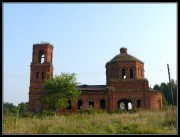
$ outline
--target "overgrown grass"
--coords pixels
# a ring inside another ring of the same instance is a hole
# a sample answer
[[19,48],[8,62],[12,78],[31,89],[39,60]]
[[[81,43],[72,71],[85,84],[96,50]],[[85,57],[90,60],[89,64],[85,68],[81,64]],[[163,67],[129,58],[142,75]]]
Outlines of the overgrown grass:
[[62,115],[38,115],[30,116],[26,118],[20,117],[21,118],[10,116],[4,116],[3,121],[3,134],[177,134],[177,119],[176,108],[172,109],[172,106],[167,108],[159,111],[141,110],[129,112],[121,112],[107,113],[103,111],[98,111],[92,110],[84,111],[80,113],[66,113]]

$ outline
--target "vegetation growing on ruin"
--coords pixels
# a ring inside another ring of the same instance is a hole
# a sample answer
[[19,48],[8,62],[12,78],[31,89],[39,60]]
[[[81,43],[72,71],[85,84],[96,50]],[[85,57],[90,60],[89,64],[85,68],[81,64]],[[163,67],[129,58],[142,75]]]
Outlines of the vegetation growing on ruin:
[[106,63],[106,64],[115,62],[120,61],[136,61],[143,62],[133,56],[128,54],[117,54],[116,56]]

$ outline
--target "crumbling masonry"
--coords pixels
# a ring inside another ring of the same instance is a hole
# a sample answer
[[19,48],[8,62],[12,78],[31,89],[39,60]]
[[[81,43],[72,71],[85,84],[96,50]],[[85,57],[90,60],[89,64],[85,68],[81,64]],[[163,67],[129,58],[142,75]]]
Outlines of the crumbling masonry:
[[[109,112],[115,111],[123,108],[128,109],[128,105],[129,101],[132,105],[132,108],[138,108],[153,109],[153,110],[162,108],[162,92],[156,91],[150,88],[148,84],[148,80],[144,79],[144,63],[138,59],[127,53],[127,48],[120,48],[120,54],[116,55],[113,59],[106,63],[105,68],[106,66],[106,85],[81,85],[77,88],[83,92],[81,94],[76,102],[72,102],[69,100],[70,105],[67,109],[67,111],[71,111],[75,112],[81,109],[87,109],[91,107],[98,110],[103,109]],[[48,79],[48,73],[53,74],[53,66],[52,62],[53,56],[53,45],[49,43],[44,43],[40,44],[34,44],[33,47],[32,61],[30,67],[30,76],[29,99],[29,111],[33,112],[37,112],[43,109],[47,109],[48,107],[37,100],[37,97],[43,93],[43,83],[46,77]]]

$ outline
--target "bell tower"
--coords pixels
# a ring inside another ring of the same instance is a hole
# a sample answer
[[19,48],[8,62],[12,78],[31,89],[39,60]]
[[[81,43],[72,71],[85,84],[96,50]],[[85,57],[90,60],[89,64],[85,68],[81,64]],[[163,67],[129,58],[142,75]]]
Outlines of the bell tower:
[[49,79],[50,74],[52,77],[53,75],[53,67],[52,63],[53,53],[53,45],[49,43],[41,43],[39,44],[34,44],[33,46],[32,61],[30,67],[30,79],[29,96],[29,111],[32,112],[36,112],[40,111],[44,107],[42,103],[37,100],[37,99],[43,92],[43,84],[45,79]]

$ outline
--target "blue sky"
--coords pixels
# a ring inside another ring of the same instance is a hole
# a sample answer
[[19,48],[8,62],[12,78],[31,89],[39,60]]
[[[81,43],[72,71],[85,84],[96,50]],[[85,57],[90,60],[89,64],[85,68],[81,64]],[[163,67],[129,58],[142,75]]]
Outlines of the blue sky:
[[59,74],[62,72],[73,72],[77,74],[77,81],[83,84],[92,84],[97,85],[106,84],[106,76],[105,63],[118,54],[121,47],[125,47],[128,49],[128,53],[143,61],[145,70],[145,78],[147,78],[149,82],[149,86],[153,87],[156,84],[169,81],[168,77],[167,64],[169,64],[171,77],[172,79],[177,80],[177,3],[3,3],[3,101],[12,103],[15,105],[22,102],[28,102],[29,100],[28,96],[30,81],[30,64],[32,60],[32,47],[34,43],[48,42],[54,45],[53,58],[54,74]]

